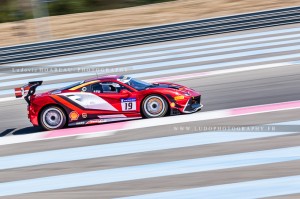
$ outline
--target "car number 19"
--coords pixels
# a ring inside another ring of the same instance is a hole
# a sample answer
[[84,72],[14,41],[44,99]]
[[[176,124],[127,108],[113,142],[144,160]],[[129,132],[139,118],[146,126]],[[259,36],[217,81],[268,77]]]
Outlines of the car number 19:
[[136,99],[134,98],[129,98],[125,99],[121,99],[122,112],[123,111],[135,111],[136,109]]

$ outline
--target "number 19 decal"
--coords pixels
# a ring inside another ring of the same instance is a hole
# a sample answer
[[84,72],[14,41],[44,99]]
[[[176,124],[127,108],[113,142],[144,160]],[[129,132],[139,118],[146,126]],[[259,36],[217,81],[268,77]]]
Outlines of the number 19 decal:
[[122,112],[123,111],[135,111],[136,109],[136,98],[128,98],[126,99],[121,99]]
[[132,110],[133,106],[132,102],[129,102],[125,103],[125,110]]

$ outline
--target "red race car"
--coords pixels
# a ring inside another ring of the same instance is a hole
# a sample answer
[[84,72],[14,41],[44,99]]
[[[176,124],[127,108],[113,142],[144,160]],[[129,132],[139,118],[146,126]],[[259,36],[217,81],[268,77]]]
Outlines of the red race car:
[[28,117],[34,126],[40,126],[47,130],[59,129],[68,126],[74,126],[94,124],[117,121],[141,118],[151,118],[162,117],[168,115],[176,115],[186,113],[193,113],[201,110],[202,106],[200,102],[201,98],[200,94],[192,89],[176,84],[165,82],[153,83],[149,83],[125,76],[103,76],[103,77],[82,81],[74,84],[67,87],[35,95],[36,88],[42,84],[42,81],[29,82],[26,86],[15,88],[15,94],[17,98],[24,97],[28,104]]

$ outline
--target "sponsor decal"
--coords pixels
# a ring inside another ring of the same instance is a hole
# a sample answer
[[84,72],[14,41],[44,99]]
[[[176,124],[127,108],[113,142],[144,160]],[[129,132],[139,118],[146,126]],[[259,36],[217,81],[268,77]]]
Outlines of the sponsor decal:
[[87,118],[87,113],[82,113],[82,117],[85,118]]
[[69,116],[71,120],[71,121],[78,120],[79,116],[79,115],[76,111],[72,111],[69,115]]
[[121,99],[121,103],[122,111],[135,111],[136,109],[136,98],[127,98],[125,99]]
[[85,122],[83,121],[81,122],[76,122],[75,125],[85,125]]
[[89,125],[92,124],[97,124],[105,122],[105,120],[101,119],[94,119],[89,121],[85,124]]

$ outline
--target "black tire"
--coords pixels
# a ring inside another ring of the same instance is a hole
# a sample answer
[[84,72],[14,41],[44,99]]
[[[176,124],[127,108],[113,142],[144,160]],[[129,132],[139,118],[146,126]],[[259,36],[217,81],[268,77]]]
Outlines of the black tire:
[[154,118],[163,117],[167,114],[169,107],[167,102],[163,96],[157,95],[153,94],[155,95],[150,95],[145,98],[142,103],[141,108],[142,113],[144,117],[149,118]]
[[64,111],[59,107],[55,106],[49,106],[45,108],[44,108],[39,116],[39,119],[41,127],[46,130],[51,130],[60,129],[64,127],[66,125],[67,121],[66,115]]

